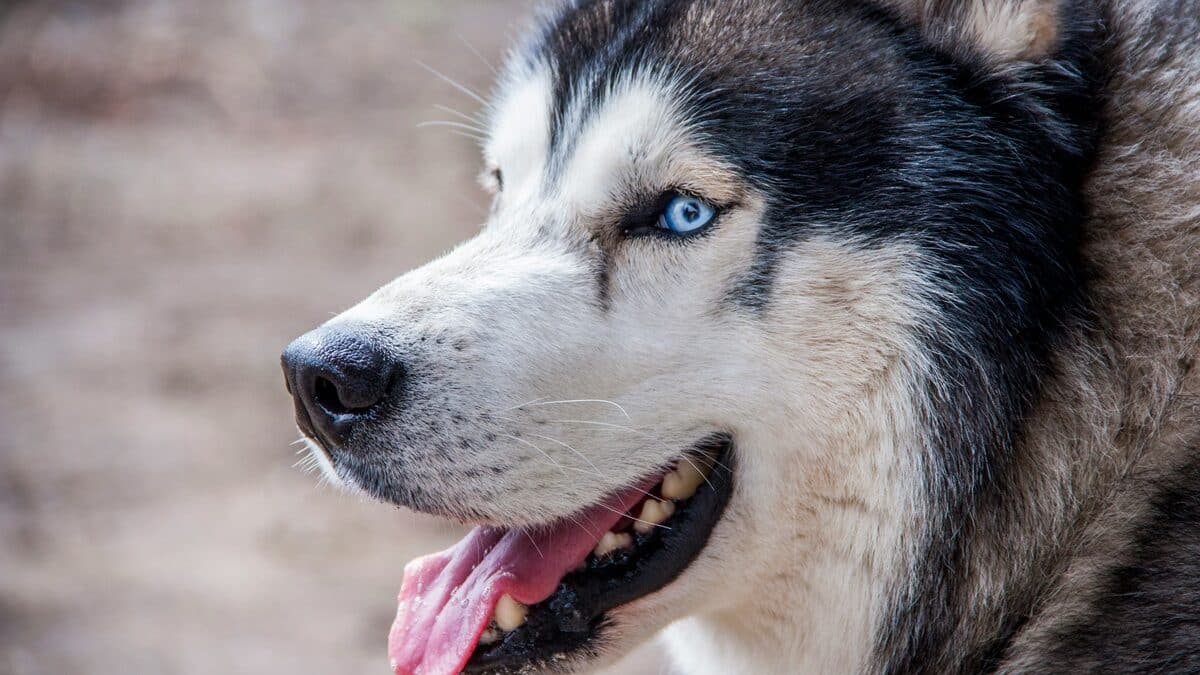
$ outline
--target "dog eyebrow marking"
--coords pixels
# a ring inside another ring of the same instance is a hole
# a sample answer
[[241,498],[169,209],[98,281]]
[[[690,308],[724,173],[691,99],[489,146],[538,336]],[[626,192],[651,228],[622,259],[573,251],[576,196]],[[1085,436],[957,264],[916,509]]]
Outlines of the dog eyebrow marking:
[[594,110],[575,133],[570,152],[556,163],[558,174],[546,177],[555,182],[567,202],[582,213],[595,213],[611,206],[614,201],[628,202],[631,190],[639,197],[652,190],[655,196],[667,187],[663,167],[658,166],[684,145],[679,115],[670,100],[674,88],[668,82],[653,78],[622,79],[612,84],[606,99],[593,104]]
[[594,3],[585,8],[577,6],[561,12],[546,23],[546,38],[539,48],[542,57],[554,64],[555,75],[549,144],[556,156],[551,161],[556,173],[558,163],[566,160],[572,153],[572,147],[578,139],[576,133],[609,97],[610,84],[617,75],[634,71],[646,45],[646,28],[652,26],[667,32],[686,11],[686,3],[657,1],[642,2]]

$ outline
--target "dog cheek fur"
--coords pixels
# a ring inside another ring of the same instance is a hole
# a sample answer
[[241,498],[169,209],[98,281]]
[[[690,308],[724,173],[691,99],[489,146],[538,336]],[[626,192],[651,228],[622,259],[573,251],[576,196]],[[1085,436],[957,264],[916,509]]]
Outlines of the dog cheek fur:
[[[876,624],[884,617],[889,589],[904,584],[921,538],[908,525],[925,520],[922,481],[925,442],[919,402],[929,366],[916,338],[915,327],[933,315],[923,303],[922,255],[918,250],[899,246],[880,250],[840,241],[814,239],[798,245],[778,262],[775,295],[753,325],[767,328],[756,338],[762,370],[755,373],[754,410],[733,431],[745,453],[739,456],[739,484],[745,485],[716,531],[737,532],[737,538],[711,543],[699,564],[739,572],[736,584],[688,572],[688,587],[707,589],[697,615],[667,630],[668,644],[687,672],[852,672],[865,666],[863,645],[872,641]],[[751,551],[743,542],[757,542]]]

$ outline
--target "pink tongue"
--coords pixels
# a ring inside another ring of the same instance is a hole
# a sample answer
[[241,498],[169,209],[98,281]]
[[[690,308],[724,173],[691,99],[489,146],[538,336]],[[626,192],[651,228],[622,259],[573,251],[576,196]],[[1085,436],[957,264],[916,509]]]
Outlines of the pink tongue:
[[528,606],[549,598],[565,574],[583,562],[603,534],[644,496],[643,488],[635,488],[619,494],[566,522],[537,532],[509,531],[479,526],[451,549],[414,560],[406,566],[397,615],[389,636],[389,656],[396,675],[452,675],[460,672],[469,659],[500,598],[505,593]]

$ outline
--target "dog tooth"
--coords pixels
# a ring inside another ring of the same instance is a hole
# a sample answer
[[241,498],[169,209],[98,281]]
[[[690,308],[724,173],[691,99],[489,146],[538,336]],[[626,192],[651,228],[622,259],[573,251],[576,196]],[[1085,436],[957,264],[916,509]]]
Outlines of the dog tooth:
[[665,498],[677,500],[687,499],[694,495],[698,488],[708,478],[705,471],[708,467],[703,462],[689,461],[684,461],[676,469],[665,476],[663,480],[661,493]]
[[639,518],[633,524],[634,529],[641,534],[649,533],[655,526],[664,522],[675,512],[675,504],[670,501],[660,501],[653,499],[648,499],[644,504]]
[[[681,500],[692,496],[685,490],[683,477],[678,471],[672,471],[664,476],[661,489],[661,493],[664,498]],[[693,488],[692,493],[695,493]]]
[[502,633],[493,621],[488,626],[481,635],[478,641],[480,645],[488,645],[496,643],[502,638]]
[[508,595],[504,594],[500,598],[496,606],[494,616],[496,624],[503,631],[510,632],[520,627],[525,621],[529,609]]
[[593,555],[599,559],[614,551],[625,548],[629,548],[633,546],[633,540],[631,535],[626,532],[617,533],[609,531],[605,533],[597,544],[593,551]]

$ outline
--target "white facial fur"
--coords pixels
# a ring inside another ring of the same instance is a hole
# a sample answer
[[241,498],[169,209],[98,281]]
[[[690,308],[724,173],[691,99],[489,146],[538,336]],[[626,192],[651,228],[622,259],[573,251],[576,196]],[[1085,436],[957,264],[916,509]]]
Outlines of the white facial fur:
[[[357,442],[381,463],[380,475],[401,476],[424,509],[511,525],[534,525],[558,519],[661,470],[710,432],[731,432],[738,452],[734,497],[704,552],[673,585],[613,612],[612,657],[672,622],[690,616],[669,631],[684,672],[849,672],[863,666],[887,588],[903,573],[913,542],[902,539],[900,524],[917,517],[920,438],[910,402],[917,350],[910,337],[915,319],[916,253],[902,248],[869,252],[819,236],[801,243],[780,259],[772,296],[761,313],[738,307],[727,294],[752,264],[764,201],[731,167],[694,144],[668,85],[649,77],[614,83],[600,110],[568,130],[574,147],[553,175],[549,144],[551,81],[547,68],[510,81],[496,104],[486,160],[503,171],[504,185],[486,230],[444,257],[397,279],[333,321],[359,320],[374,328],[410,373],[402,409]],[[709,234],[695,241],[621,240],[616,231],[628,195],[682,188],[716,203],[735,203]],[[360,483],[356,465],[339,463],[334,470],[346,482]],[[601,253],[609,269],[607,300],[599,298]]]

